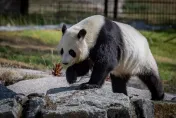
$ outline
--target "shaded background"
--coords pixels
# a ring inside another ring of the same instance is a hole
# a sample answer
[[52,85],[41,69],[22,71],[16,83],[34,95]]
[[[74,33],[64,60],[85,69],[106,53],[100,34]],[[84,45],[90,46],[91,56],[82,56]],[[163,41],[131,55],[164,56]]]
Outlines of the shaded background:
[[[77,22],[86,17],[91,15],[98,14],[104,15],[112,19],[124,22],[135,25],[137,21],[137,28],[147,27],[142,25],[146,24],[164,26],[168,27],[175,28],[176,22],[176,0],[0,0],[0,11],[2,19],[0,19],[0,25],[8,25],[6,24],[15,25],[37,24],[41,25],[48,24],[57,24],[61,22],[72,23]],[[20,19],[20,21],[17,20]]]

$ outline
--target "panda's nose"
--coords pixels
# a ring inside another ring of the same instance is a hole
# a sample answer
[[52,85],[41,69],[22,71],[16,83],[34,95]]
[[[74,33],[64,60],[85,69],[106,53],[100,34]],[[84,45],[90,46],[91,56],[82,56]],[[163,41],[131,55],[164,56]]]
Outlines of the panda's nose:
[[62,64],[67,65],[68,63],[63,62],[65,63]]

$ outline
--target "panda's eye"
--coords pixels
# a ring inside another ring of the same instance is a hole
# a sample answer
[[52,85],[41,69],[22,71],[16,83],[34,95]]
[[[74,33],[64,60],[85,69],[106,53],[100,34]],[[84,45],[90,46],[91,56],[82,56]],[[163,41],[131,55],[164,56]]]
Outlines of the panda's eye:
[[64,51],[63,52],[63,47],[60,52],[61,55],[63,55]]
[[76,54],[74,50],[70,49],[69,52],[69,53],[72,57],[76,57]]

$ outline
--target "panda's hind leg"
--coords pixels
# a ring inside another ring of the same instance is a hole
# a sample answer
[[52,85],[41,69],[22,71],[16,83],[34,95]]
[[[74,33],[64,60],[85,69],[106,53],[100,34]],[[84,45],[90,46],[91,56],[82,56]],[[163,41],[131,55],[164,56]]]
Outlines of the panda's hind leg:
[[123,94],[127,95],[127,89],[126,85],[130,77],[131,76],[125,75],[127,76],[116,76],[112,74],[110,74],[112,86],[112,89],[114,93],[125,93]]
[[164,97],[164,92],[161,80],[160,79],[159,75],[153,74],[155,73],[149,72],[151,73],[147,73],[138,75],[139,79],[141,79],[147,86],[151,93],[152,99],[153,100],[162,100]]

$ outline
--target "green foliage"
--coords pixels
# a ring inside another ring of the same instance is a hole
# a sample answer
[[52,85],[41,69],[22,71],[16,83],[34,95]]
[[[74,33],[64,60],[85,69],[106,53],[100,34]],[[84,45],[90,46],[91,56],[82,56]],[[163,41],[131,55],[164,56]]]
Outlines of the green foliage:
[[56,24],[60,24],[62,22],[69,23],[67,24],[72,24],[78,22],[78,21],[83,19],[91,15],[97,14],[97,13],[93,11],[89,12],[71,11],[58,11],[57,13],[53,12],[47,12],[36,14],[30,14],[25,16],[9,14],[8,15],[4,15],[0,14],[0,25],[8,25],[12,26],[27,25],[41,25]]
[[56,49],[55,49],[60,39],[62,34],[60,31],[50,30],[23,30],[25,31],[13,32],[1,32],[0,35],[0,42],[3,41],[7,43],[9,45],[1,45],[0,48],[0,58],[6,59],[9,60],[14,60],[19,62],[23,62],[27,64],[34,65],[35,67],[38,66],[44,68],[52,68],[54,64],[58,63],[60,60],[57,53]]
[[[30,44],[41,45],[50,45],[52,46],[57,44],[62,35],[62,32],[61,31],[51,30],[22,30],[24,31],[20,31],[6,32],[0,32],[0,37],[3,37],[1,40],[4,40],[3,38],[7,38],[5,40],[5,41],[12,42],[13,42],[13,44],[17,42],[20,42],[26,44],[26,43],[30,45]],[[12,41],[14,40],[19,40],[17,41]],[[16,39],[17,38],[19,39]]]
[[2,15],[1,13],[0,18],[0,25],[13,25],[11,26],[16,25],[42,25],[51,24],[55,24],[60,23],[60,20],[56,19],[52,19],[52,20],[47,18],[47,13],[45,14],[32,14],[24,16],[18,15],[9,14],[7,15]]
[[18,36],[27,37],[32,37],[32,38],[40,40],[43,44],[52,45],[54,45],[58,43],[60,38],[61,38],[62,33],[57,31],[43,30],[45,31],[39,30],[27,30],[23,31],[19,33],[17,33]]
[[5,58],[9,60],[14,60],[20,62],[22,62],[33,65],[39,65],[39,66],[41,65],[47,68],[50,68],[54,65],[52,64],[58,63],[60,59],[59,58],[56,53],[52,54],[53,53],[45,53],[41,51],[37,52],[29,51],[25,50],[27,51],[21,51],[23,50],[16,49],[9,47],[10,48],[4,47],[0,47],[0,50],[4,50],[5,48],[5,51],[0,53],[0,57],[3,58]]
[[125,5],[123,7],[124,11],[127,12],[144,12],[148,10],[149,8],[149,4],[145,3],[131,2],[129,1],[131,0],[127,0]]
[[[170,31],[155,32],[149,31],[141,31],[142,34],[145,35],[149,42],[152,52],[153,53],[156,55],[157,55],[170,58],[174,60],[175,62],[176,60],[176,31],[172,30]],[[168,41],[166,40],[171,38],[172,38],[174,39],[169,42],[164,42],[166,41]]]

